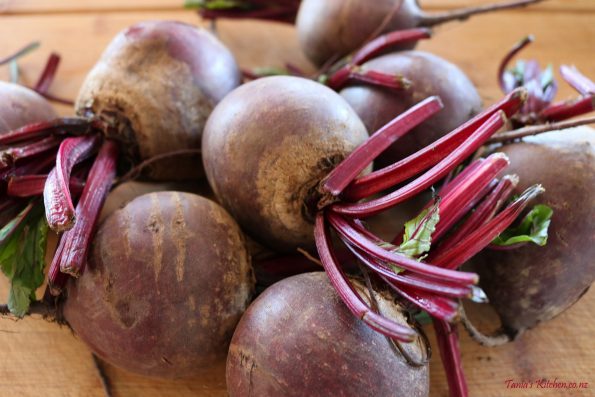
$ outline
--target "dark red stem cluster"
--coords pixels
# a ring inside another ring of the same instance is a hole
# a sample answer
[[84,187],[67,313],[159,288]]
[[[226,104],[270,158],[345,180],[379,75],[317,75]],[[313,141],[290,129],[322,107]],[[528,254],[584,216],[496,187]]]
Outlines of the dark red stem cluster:
[[[356,261],[369,270],[376,285],[391,289],[409,304],[427,312],[434,318],[441,351],[450,380],[452,396],[466,396],[467,392],[460,362],[458,341],[453,324],[459,317],[459,300],[463,298],[482,299],[484,294],[475,286],[478,280],[477,274],[456,270],[466,261],[486,246],[517,219],[530,201],[544,190],[537,184],[508,204],[517,176],[498,177],[509,163],[506,155],[498,153],[473,161],[460,172],[452,176],[456,169],[466,161],[512,117],[523,107],[527,94],[524,89],[516,89],[500,101],[433,144],[392,165],[362,177],[361,173],[384,149],[442,108],[439,98],[428,98],[399,116],[374,134],[331,172],[322,184],[323,193],[336,197],[338,202],[325,206],[317,215],[315,225],[315,239],[322,264],[337,292],[352,312],[372,328],[390,337],[403,341],[411,341],[415,336],[415,331],[382,315],[359,295],[348,279],[331,240],[331,233],[335,232]],[[436,214],[440,217],[432,234],[431,247],[424,257],[410,257],[399,251],[402,233],[391,242],[383,241],[367,228],[363,220],[391,208],[446,179],[437,196],[425,207],[428,211],[424,219]],[[384,191],[397,186],[391,193]]]
[[51,229],[62,235],[48,274],[49,288],[52,294],[59,294],[70,275],[78,277],[84,269],[87,253],[100,211],[116,176],[117,144],[104,139],[100,131],[105,127],[97,122],[82,118],[60,118],[51,121],[32,124],[0,135],[0,146],[4,148],[0,153],[0,176],[4,185],[0,205],[1,214],[16,212],[30,204],[33,197],[35,205],[42,205],[41,201],[34,198],[42,196],[47,222]]

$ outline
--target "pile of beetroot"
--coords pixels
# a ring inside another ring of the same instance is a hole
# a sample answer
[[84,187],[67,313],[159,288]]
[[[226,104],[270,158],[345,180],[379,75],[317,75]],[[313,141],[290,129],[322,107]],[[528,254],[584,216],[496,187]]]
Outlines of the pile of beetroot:
[[[557,87],[551,68],[542,71],[534,61],[520,61],[511,69],[507,64],[531,39],[520,42],[504,57],[499,78],[504,98],[484,108],[476,88],[457,66],[430,53],[406,49],[431,36],[430,26],[482,12],[526,5],[538,0],[517,1],[435,15],[423,13],[414,1],[386,1],[378,9],[354,2],[308,0],[224,2],[203,0],[197,3],[204,18],[253,17],[296,23],[305,53],[321,68],[313,77],[288,64],[287,75],[263,76],[240,70],[233,56],[213,34],[186,24],[164,21],[139,23],[118,34],[89,73],[76,99],[73,117],[58,118],[45,98],[58,61],[52,59],[34,90],[0,81],[0,96],[8,99],[0,109],[2,196],[0,203],[0,266],[12,285],[3,313],[19,317],[36,313],[67,324],[100,358],[129,371],[156,377],[208,376],[209,371],[225,366],[230,396],[307,396],[321,395],[428,396],[431,347],[418,320],[426,314],[431,318],[452,396],[468,396],[459,349],[457,325],[460,321],[481,344],[494,345],[513,340],[518,334],[560,313],[578,299],[595,279],[593,229],[595,178],[595,141],[591,132],[557,131],[560,127],[592,123],[593,119],[565,120],[595,110],[595,84],[574,67],[562,66],[562,77],[579,92],[576,101],[553,102]],[[206,177],[213,192],[205,197],[182,190],[155,191],[126,201],[118,209],[99,218],[110,191],[134,178],[162,181],[196,181]],[[463,310],[463,299],[492,304],[502,319],[502,328],[489,336],[476,329]],[[59,236],[57,247],[46,246],[51,231]],[[38,300],[35,293],[46,281],[45,294]],[[46,250],[51,250],[52,263],[45,267]]]

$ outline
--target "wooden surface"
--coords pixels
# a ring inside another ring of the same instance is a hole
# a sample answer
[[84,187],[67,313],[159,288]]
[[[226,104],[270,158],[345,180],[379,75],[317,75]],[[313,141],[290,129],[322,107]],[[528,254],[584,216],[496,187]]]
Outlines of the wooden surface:
[[[74,98],[84,75],[116,32],[137,21],[148,19],[173,19],[199,23],[194,13],[180,9],[181,1],[143,0],[130,2],[85,0],[0,0],[0,55],[7,54],[32,40],[42,40],[42,48],[20,61],[23,80],[30,83],[36,79],[50,51],[62,53],[63,61],[52,92],[63,97]],[[516,342],[500,348],[491,349],[478,346],[463,335],[463,360],[472,396],[595,396],[595,322],[591,317],[595,309],[595,291],[590,291],[579,303],[557,318],[525,334]],[[537,42],[523,55],[558,65],[565,63],[576,64],[586,75],[595,76],[595,0],[560,0],[547,2],[532,9],[507,12],[473,19],[464,24],[454,23],[439,28],[434,39],[421,45],[422,49],[432,51],[458,64],[477,85],[487,104],[500,96],[495,74],[500,57],[518,39],[529,33],[536,34]],[[5,319],[0,320],[0,344],[3,348],[0,363],[0,396],[103,396],[104,392],[89,352],[68,330],[34,317],[18,322]],[[298,48],[294,30],[288,26],[249,22],[222,22],[219,29],[221,38],[235,53],[241,65],[245,67],[280,65],[287,61],[310,68]],[[173,381],[153,380],[133,375],[106,365],[106,371],[113,387],[113,396],[225,396],[223,374],[206,381],[196,379]],[[589,388],[581,391],[545,390],[506,390],[505,380],[534,380],[539,378],[589,383]],[[436,350],[432,363],[431,396],[447,396],[445,381]],[[425,0],[429,9],[473,3],[462,0]],[[562,84],[561,99],[573,92]],[[1,68],[0,79],[7,79],[7,68]],[[0,297],[6,297],[6,286],[1,284]],[[62,114],[71,114],[67,107],[59,107]]]

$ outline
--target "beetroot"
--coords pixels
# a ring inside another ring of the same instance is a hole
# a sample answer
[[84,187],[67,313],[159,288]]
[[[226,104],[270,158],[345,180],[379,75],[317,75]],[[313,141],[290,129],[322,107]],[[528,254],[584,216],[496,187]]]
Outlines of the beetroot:
[[543,0],[526,0],[514,1],[461,9],[439,13],[425,13],[419,6],[417,0],[387,0],[377,1],[372,5],[366,0],[353,0],[349,1],[339,0],[302,0],[298,14],[296,24],[301,46],[304,52],[311,61],[320,66],[331,59],[337,60],[353,51],[375,36],[391,31],[423,26],[429,27],[453,20],[462,20],[476,14],[522,6],[538,2]]
[[20,85],[0,81],[0,95],[3,99],[3,105],[0,109],[0,134],[10,131],[28,124],[38,122],[50,120],[56,117],[56,113],[48,102],[42,97],[34,91]]
[[296,77],[280,76],[260,79],[244,85],[230,94],[215,108],[206,126],[203,139],[203,160],[209,182],[220,201],[252,237],[280,251],[291,251],[298,247],[313,247],[312,221],[320,195],[318,188],[321,180],[358,145],[369,136],[362,122],[345,101],[330,89],[312,81]]
[[[215,104],[240,83],[240,73],[232,54],[213,36],[208,32],[183,23],[163,21],[137,23],[118,35],[107,48],[99,61],[89,73],[79,93],[76,105],[77,113],[83,116],[99,119],[107,125],[104,132],[109,137],[125,144],[127,155],[134,160],[149,158],[160,154],[182,149],[199,147],[205,122]],[[201,171],[195,159],[179,159],[163,162],[152,168],[152,176],[161,179],[177,179],[199,175]]]
[[249,259],[242,234],[232,218],[217,204],[193,194],[173,192],[160,192],[140,196],[118,211],[109,216],[99,229],[89,260],[87,270],[78,280],[69,284],[64,310],[65,318],[78,336],[98,355],[113,364],[139,374],[163,377],[179,377],[199,374],[226,357],[228,343],[236,323],[247,306],[253,286],[253,278]]
[[357,85],[344,88],[340,93],[354,109],[371,133],[377,130],[398,115],[424,98],[435,95],[440,97],[444,105],[444,109],[417,127],[387,150],[379,159],[378,164],[386,165],[413,153],[428,145],[473,117],[481,110],[481,99],[475,87],[463,72],[455,65],[435,55],[420,51],[408,51],[384,55],[362,65],[362,70],[372,70],[392,75],[400,75],[412,82],[412,87],[404,90],[393,90],[367,85]]
[[[13,187],[8,193],[17,197],[32,197],[38,195],[38,182],[45,179],[43,201],[47,223],[53,231],[64,232],[49,272],[49,283],[52,293],[57,294],[62,290],[67,274],[78,277],[84,269],[87,253],[103,203],[117,173],[129,170],[128,176],[135,176],[146,169],[153,178],[183,179],[203,175],[198,155],[204,124],[214,105],[240,82],[240,73],[232,55],[216,38],[206,31],[183,23],[167,21],[150,21],[136,24],[117,35],[87,77],[80,91],[76,106],[79,117],[60,118],[41,123],[27,125],[0,136],[0,145],[8,147],[3,153],[0,169],[3,177],[19,176],[19,181],[11,180]],[[80,186],[80,180],[87,181],[78,202],[74,201],[70,186]],[[55,69],[56,61],[52,61],[40,81],[45,85]],[[20,209],[28,205],[25,200],[12,200]]]
[[[303,274],[286,279],[267,289],[248,309],[242,318],[233,336],[227,362],[227,386],[230,396],[365,396],[427,396],[429,392],[428,364],[416,367],[409,364],[389,339],[367,327],[364,323],[352,316],[342,303],[323,272]],[[402,308],[394,303],[390,295],[375,293],[375,297],[381,312],[410,328]],[[406,353],[416,361],[423,361],[426,353],[423,339],[418,336],[413,342],[401,344]],[[360,295],[369,302],[369,293],[361,284],[354,282],[355,287]],[[295,310],[298,301],[300,310]]]
[[538,179],[546,189],[539,202],[549,206],[554,210],[547,245],[543,248],[530,245],[511,250],[497,251],[491,250],[482,252],[475,260],[475,268],[479,272],[482,286],[487,294],[492,305],[500,315],[504,330],[511,338],[559,314],[575,302],[589,287],[595,279],[595,248],[592,240],[595,230],[592,220],[595,216],[595,204],[592,197],[595,187],[595,141],[589,128],[583,131],[577,129],[546,133],[535,137],[524,138],[522,142],[506,144],[500,149],[509,156],[511,163],[510,170],[520,176],[517,192]]

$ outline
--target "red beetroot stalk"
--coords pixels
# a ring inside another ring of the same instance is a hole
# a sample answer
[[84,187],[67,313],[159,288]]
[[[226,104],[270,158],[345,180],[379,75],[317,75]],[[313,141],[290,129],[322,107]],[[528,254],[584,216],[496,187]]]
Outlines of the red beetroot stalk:
[[[360,66],[367,61],[376,57],[386,50],[394,46],[431,37],[431,30],[426,28],[415,28],[406,30],[398,30],[382,35],[371,41],[358,50],[351,59],[348,60],[347,64],[343,66],[329,76],[327,83],[328,86],[336,90],[341,89],[350,78],[353,78],[354,70],[359,70],[356,66]],[[398,83],[403,84],[405,80]],[[393,79],[397,76],[391,76]],[[376,80],[371,82],[375,84]],[[401,88],[399,85],[397,88]]]
[[539,114],[540,118],[551,122],[554,121],[561,121],[590,112],[595,110],[595,95],[589,95],[575,100],[559,102],[551,105],[544,109]]
[[483,158],[479,158],[462,169],[458,174],[453,177],[454,169],[449,176],[451,180],[446,180],[442,186],[439,191],[439,195],[442,197],[451,192],[454,188],[458,187],[459,183],[463,181],[467,176],[472,174],[479,166],[484,160]]
[[285,66],[285,67],[290,74],[294,76],[301,77],[306,77],[306,72],[303,70],[298,66],[292,63],[286,61]]
[[48,93],[50,87],[53,81],[60,62],[60,57],[57,53],[52,53],[49,58],[43,71],[38,81],[33,89],[38,93],[47,99],[67,105],[74,105],[73,101],[60,98],[54,96]]
[[0,244],[3,244],[18,228],[22,223],[27,216],[34,207],[34,202],[30,202],[12,221],[12,227],[4,234],[0,240]]
[[352,66],[343,68],[333,75],[326,83],[331,88],[336,91],[341,90],[349,81],[363,83],[369,85],[381,87],[396,90],[400,90],[409,89],[413,83],[410,80],[401,75],[397,75],[389,74],[372,70],[363,70],[356,66]]
[[440,352],[442,362],[445,370],[449,388],[450,397],[468,397],[468,390],[462,366],[458,333],[455,325],[449,323],[438,319],[434,319],[433,323]]
[[54,166],[56,157],[56,152],[51,152],[46,154],[40,158],[39,156],[26,162],[11,170],[11,175],[16,176],[20,176],[45,172],[48,172]]
[[352,217],[367,217],[377,214],[402,202],[426,189],[444,177],[452,170],[479,148],[482,144],[505,124],[505,117],[504,112],[500,111],[492,116],[463,143],[436,165],[425,173],[401,188],[383,197],[366,202],[353,204],[347,203],[335,204],[331,207],[334,212],[346,215]]
[[59,242],[51,264],[48,271],[48,289],[51,295],[56,296],[60,295],[67,281],[70,276],[60,271],[60,262],[62,254],[64,250],[65,240],[64,236],[62,236]]
[[508,198],[518,183],[518,177],[515,175],[506,175],[500,180],[498,184],[483,201],[458,228],[443,241],[440,245],[441,249],[447,250],[456,244],[470,233],[492,218],[497,212]]
[[382,35],[367,43],[356,52],[350,60],[349,63],[353,65],[360,65],[382,54],[386,50],[396,45],[408,43],[430,38],[432,34],[431,29],[425,28],[412,28],[414,29],[398,30]]
[[472,289],[468,287],[463,287],[456,285],[448,285],[441,281],[433,280],[427,280],[412,274],[402,273],[396,273],[396,272],[380,262],[356,249],[349,242],[344,241],[349,250],[368,268],[377,274],[397,284],[417,290],[428,292],[434,294],[455,298],[459,298],[470,297],[472,293]]
[[412,341],[415,336],[415,332],[411,329],[373,312],[371,308],[363,302],[358,293],[353,288],[345,276],[340,268],[333,252],[328,229],[325,224],[324,213],[320,212],[316,215],[315,228],[315,239],[320,258],[331,283],[343,301],[354,315],[363,321],[372,328],[383,334],[402,341],[408,342]]
[[384,249],[368,239],[360,233],[344,219],[330,211],[326,214],[330,223],[340,235],[355,247],[367,254],[382,261],[392,263],[401,268],[430,277],[430,278],[452,282],[461,285],[466,286],[477,283],[479,277],[473,273],[453,271],[443,271],[443,269],[417,261],[406,256]]
[[433,317],[436,318],[451,322],[456,320],[459,314],[457,302],[451,299],[433,295],[419,290],[415,290],[403,286],[399,286],[394,283],[389,281],[384,278],[384,280],[392,289],[419,308],[427,312]]
[[437,241],[457,222],[471,210],[494,186],[492,182],[497,175],[505,168],[509,165],[508,157],[501,153],[496,153],[491,155],[484,161],[480,165],[473,174],[468,176],[461,181],[456,188],[443,196],[439,206],[440,219],[432,236],[432,241]]
[[329,174],[324,184],[324,188],[333,195],[337,196],[380,154],[397,140],[408,132],[443,108],[443,104],[438,97],[430,97],[417,104],[398,116],[375,133],[363,144],[358,147],[344,160],[335,168]]
[[[29,197],[43,194],[44,188],[48,175],[42,175],[28,174],[30,175],[25,175],[10,177],[7,188],[7,195],[15,197]],[[81,193],[85,184],[82,179],[72,177],[69,182],[69,189],[73,196],[79,196]]]
[[0,145],[6,145],[47,136],[53,133],[59,134],[70,133],[77,133],[82,134],[88,132],[92,126],[92,124],[88,119],[76,117],[70,118],[58,118],[53,120],[29,124],[18,129],[0,135]]
[[514,115],[522,106],[527,97],[527,92],[523,87],[512,92],[501,101],[487,109],[469,121],[425,148],[392,165],[357,179],[344,190],[344,197],[350,200],[356,201],[373,195],[404,181],[436,164],[455,149],[491,117],[499,111],[504,111],[507,117]]
[[51,53],[49,58],[43,71],[39,79],[33,89],[41,95],[45,95],[49,89],[50,86],[53,81],[56,72],[60,62],[60,56],[55,53]]
[[506,70],[511,60],[523,49],[528,45],[534,41],[534,35],[530,35],[525,37],[515,44],[500,63],[498,73],[500,89],[505,93],[509,92],[515,87],[507,87],[505,78],[506,74]]
[[560,68],[560,72],[565,81],[567,82],[574,88],[582,95],[595,95],[595,82],[592,81],[584,75],[574,66],[562,65]]
[[68,138],[63,141],[58,151],[56,161],[56,166],[50,173],[47,179],[43,193],[46,217],[48,224],[52,230],[60,232],[72,228],[74,221],[75,213],[74,208],[70,194],[68,181],[70,180],[71,171],[76,164],[84,160],[94,153],[102,138],[97,134],[84,136]]
[[522,212],[527,205],[529,201],[544,191],[541,185],[534,185],[526,190],[522,195],[494,218],[473,231],[452,247],[443,248],[439,246],[435,251],[430,254],[428,260],[436,266],[443,267],[449,269],[456,269],[482,249],[489,245],[491,241],[506,229]]
[[62,140],[54,136],[50,136],[41,140],[18,147],[11,147],[0,152],[0,169],[2,169],[10,166],[18,160],[22,160],[39,154],[47,151],[59,145]]
[[92,166],[76,210],[77,221],[72,229],[64,233],[62,238],[65,241],[63,251],[60,256],[60,271],[77,277],[83,272],[91,239],[95,230],[97,220],[116,174],[116,166],[118,149],[114,142],[106,141],[102,146]]

